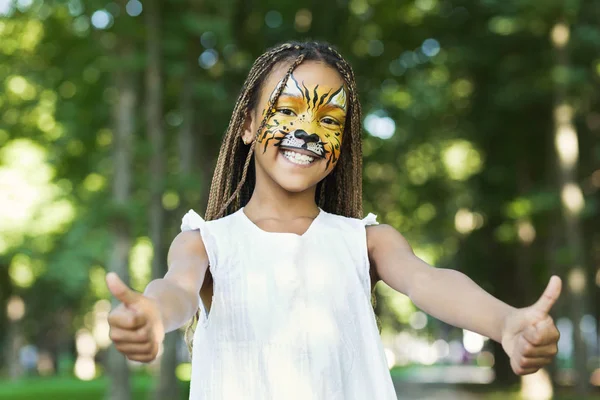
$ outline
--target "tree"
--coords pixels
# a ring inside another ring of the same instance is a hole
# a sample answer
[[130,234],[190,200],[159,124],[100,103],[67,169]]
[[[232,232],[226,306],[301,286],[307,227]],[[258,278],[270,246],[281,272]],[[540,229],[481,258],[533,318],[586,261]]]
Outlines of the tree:
[[[118,26],[120,32],[115,55],[124,62],[115,66],[113,74],[117,97],[113,109],[114,132],[113,159],[114,168],[113,173],[112,198],[113,213],[110,219],[112,232],[114,239],[111,257],[107,265],[107,270],[117,273],[127,284],[129,275],[129,252],[131,248],[132,223],[129,211],[132,187],[133,169],[132,171],[136,126],[136,111],[138,104],[138,89],[135,84],[136,80],[136,75],[131,66],[131,61],[135,53],[133,39],[127,31],[123,21],[119,21],[124,25]],[[131,399],[129,377],[129,370],[125,357],[114,348],[110,347],[107,368],[111,383],[107,398],[114,400],[126,400]],[[113,298],[113,305],[117,304]]]

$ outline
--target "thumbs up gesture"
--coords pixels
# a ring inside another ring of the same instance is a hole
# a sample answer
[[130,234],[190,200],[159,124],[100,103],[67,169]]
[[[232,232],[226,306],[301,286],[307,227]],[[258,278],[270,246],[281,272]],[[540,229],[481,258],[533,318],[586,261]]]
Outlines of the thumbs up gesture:
[[552,307],[559,297],[562,284],[559,277],[553,276],[544,292],[537,302],[531,306],[516,310],[507,316],[504,324],[501,342],[505,352],[509,355],[512,369],[518,375],[524,375],[534,373],[542,367],[550,363],[557,352],[557,345],[560,335],[549,313]]
[[156,358],[160,345],[164,338],[164,329],[158,306],[154,300],[130,289],[115,273],[108,273],[106,279],[108,288],[114,297],[122,303],[111,311],[108,317],[110,328],[110,337],[116,348],[130,360],[142,362],[150,362]]

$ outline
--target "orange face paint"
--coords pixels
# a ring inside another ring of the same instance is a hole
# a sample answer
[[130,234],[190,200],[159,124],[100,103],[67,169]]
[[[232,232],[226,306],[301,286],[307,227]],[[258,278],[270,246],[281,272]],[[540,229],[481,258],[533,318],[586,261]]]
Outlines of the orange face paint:
[[[292,74],[287,81],[277,102],[274,106],[274,112],[267,122],[264,130],[258,135],[258,142],[264,146],[264,152],[270,145],[292,150],[297,149],[306,150],[316,157],[326,159],[326,168],[332,168],[339,159],[347,111],[347,98],[344,86],[333,88],[316,85],[307,87],[304,82],[299,83]],[[271,94],[271,100],[279,88],[285,83],[281,80]],[[267,114],[265,108],[263,115]]]

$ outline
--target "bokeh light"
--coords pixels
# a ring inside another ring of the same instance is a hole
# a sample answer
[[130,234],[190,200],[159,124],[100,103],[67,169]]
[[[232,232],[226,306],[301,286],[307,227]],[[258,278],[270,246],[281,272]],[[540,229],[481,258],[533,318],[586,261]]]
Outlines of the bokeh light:
[[129,0],[126,5],[126,11],[128,15],[135,17],[141,15],[142,11],[143,11],[143,7],[142,3],[138,0]]
[[207,49],[211,49],[215,47],[217,40],[217,38],[215,34],[211,31],[207,31],[202,34],[200,38],[200,41],[202,45],[203,46]]
[[312,23],[312,12],[308,9],[301,9],[296,12],[294,23],[295,23],[295,29],[299,32],[303,33],[309,31]]
[[366,116],[364,122],[365,127],[368,132],[373,136],[377,137],[381,139],[389,139],[394,135],[395,131],[395,123],[393,119],[387,116],[383,115],[379,115],[376,113],[371,113]]
[[25,314],[26,308],[25,304],[22,298],[17,296],[11,296],[8,301],[7,306],[7,315],[10,321],[18,321],[22,319]]
[[477,333],[471,331],[463,330],[463,343],[464,347],[469,353],[473,354],[478,353],[482,350],[485,343],[485,338],[481,335]]
[[283,19],[282,14],[278,11],[274,10],[270,10],[272,11],[267,12],[265,16],[265,24],[270,28],[278,28],[282,25],[283,21]]
[[0,0],[0,16],[8,16],[12,13],[13,9],[13,1],[11,0]]
[[440,51],[441,47],[438,41],[432,38],[429,38],[424,41],[421,47],[423,54],[427,56],[428,57],[433,57],[437,55]]
[[98,10],[93,13],[91,17],[91,22],[93,26],[97,29],[103,30],[108,28],[112,24],[113,18],[109,12],[105,10]]
[[209,69],[211,68],[217,63],[218,59],[218,52],[213,49],[207,49],[201,54],[198,60],[200,66],[205,69]]

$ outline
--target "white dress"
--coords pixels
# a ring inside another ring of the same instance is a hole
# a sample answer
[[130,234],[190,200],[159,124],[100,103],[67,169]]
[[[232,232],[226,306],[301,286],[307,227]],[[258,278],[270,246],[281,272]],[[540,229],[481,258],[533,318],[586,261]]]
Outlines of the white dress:
[[362,221],[321,211],[303,235],[267,232],[259,228],[240,210],[221,219],[206,222],[192,210],[183,217],[182,230],[199,230],[205,245],[214,282],[214,293],[210,315],[201,304],[201,317],[194,335],[190,400],[397,400],[371,305],[371,287],[365,225],[376,224],[376,217],[371,214]]

